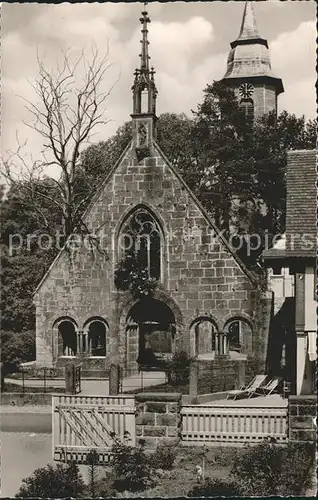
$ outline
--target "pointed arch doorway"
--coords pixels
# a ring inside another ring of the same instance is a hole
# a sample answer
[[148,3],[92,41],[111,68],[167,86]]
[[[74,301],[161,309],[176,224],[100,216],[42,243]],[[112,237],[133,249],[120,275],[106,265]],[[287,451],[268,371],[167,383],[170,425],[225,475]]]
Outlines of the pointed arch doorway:
[[175,334],[176,328],[174,315],[170,308],[162,301],[150,298],[145,298],[138,301],[130,310],[127,316],[126,323],[126,368],[128,372],[132,372],[138,369],[139,366],[144,366],[150,368],[159,368],[167,359],[171,358],[175,344]]

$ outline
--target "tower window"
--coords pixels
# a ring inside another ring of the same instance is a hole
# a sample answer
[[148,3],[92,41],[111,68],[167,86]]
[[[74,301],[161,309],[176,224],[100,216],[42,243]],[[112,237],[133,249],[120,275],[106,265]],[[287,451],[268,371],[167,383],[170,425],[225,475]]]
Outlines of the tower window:
[[252,121],[254,118],[254,103],[252,99],[242,99],[239,106],[242,114],[248,121]]
[[148,90],[143,90],[141,93],[141,113],[148,113],[149,109],[148,108],[149,95]]

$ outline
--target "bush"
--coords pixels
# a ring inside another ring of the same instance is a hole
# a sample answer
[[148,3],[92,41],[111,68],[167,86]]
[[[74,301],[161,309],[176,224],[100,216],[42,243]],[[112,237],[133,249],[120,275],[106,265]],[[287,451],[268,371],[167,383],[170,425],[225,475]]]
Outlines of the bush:
[[146,454],[142,444],[138,447],[135,448],[122,443],[117,438],[112,448],[113,456],[112,462],[114,477],[115,475],[114,487],[119,491],[139,491],[144,490],[154,485],[155,481],[155,476],[154,471],[148,456]]
[[187,495],[189,497],[220,497],[222,496],[227,497],[240,496],[240,491],[238,487],[235,483],[214,479],[208,478],[203,481],[197,484],[191,489]]
[[79,471],[78,467],[74,462],[66,465],[62,464],[59,464],[55,467],[48,465],[44,468],[37,469],[30,477],[23,479],[22,484],[19,491],[16,495],[17,498],[59,498],[70,497],[77,498],[83,496],[85,489],[85,485]]
[[314,456],[313,449],[306,444],[289,444],[285,447],[280,446],[269,442],[265,442],[257,446],[249,448],[236,461],[231,472],[234,479],[241,489],[242,495],[247,496],[299,496],[304,488],[310,486],[310,471],[313,464]]
[[148,270],[142,266],[138,257],[139,256],[128,252],[118,264],[115,271],[114,280],[116,288],[123,291],[129,290],[133,297],[138,298],[151,297],[158,285],[158,281],[150,276]]
[[108,472],[102,477],[96,481],[95,494],[97,499],[98,498],[103,498],[116,497],[116,493],[117,493],[114,485],[116,478],[115,478],[113,473],[112,472]]
[[158,444],[156,451],[152,454],[152,461],[153,465],[156,469],[171,470],[173,467],[177,454],[177,449],[175,446]]
[[169,371],[169,383],[172,382],[178,384],[183,382],[189,378],[190,366],[192,359],[187,352],[183,351],[176,351],[173,355],[172,359],[168,365]]
[[6,332],[2,335],[1,342],[1,360],[3,363],[3,370],[5,375],[14,372],[18,371],[22,362],[35,360],[36,355],[35,344],[35,333],[32,331],[20,332],[22,333],[10,332]]

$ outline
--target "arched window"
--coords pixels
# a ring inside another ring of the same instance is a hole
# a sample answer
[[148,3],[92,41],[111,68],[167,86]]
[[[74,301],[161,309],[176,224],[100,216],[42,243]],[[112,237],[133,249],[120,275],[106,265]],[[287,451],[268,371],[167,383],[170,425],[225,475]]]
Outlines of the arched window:
[[59,349],[60,355],[65,356],[76,356],[77,352],[77,334],[75,324],[70,320],[63,320],[58,323],[58,328],[59,342],[58,342],[61,347]]
[[198,318],[192,323],[192,327],[194,330],[195,355],[210,354],[215,351],[216,345],[216,338],[217,328],[215,324],[211,318],[201,317],[203,318]]
[[106,356],[106,326],[103,321],[98,320],[94,320],[89,324],[88,333],[88,351],[91,356]]
[[234,318],[228,321],[225,326],[224,330],[227,336],[228,350],[231,351],[242,352],[243,343],[248,344],[251,340],[251,327],[245,319],[241,318]]
[[125,223],[122,228],[119,240],[120,250],[122,254],[134,254],[143,268],[148,269],[149,276],[158,279],[161,277],[161,244],[162,234],[159,225],[148,210],[143,206],[134,211]]
[[244,115],[247,120],[252,121],[253,121],[254,117],[254,103],[252,99],[248,98],[249,99],[243,99],[241,100],[239,105],[241,113]]
[[107,341],[107,334],[109,330],[108,324],[104,318],[96,316],[90,318],[85,322],[83,326],[82,345],[82,351],[85,355],[99,357],[106,357]]

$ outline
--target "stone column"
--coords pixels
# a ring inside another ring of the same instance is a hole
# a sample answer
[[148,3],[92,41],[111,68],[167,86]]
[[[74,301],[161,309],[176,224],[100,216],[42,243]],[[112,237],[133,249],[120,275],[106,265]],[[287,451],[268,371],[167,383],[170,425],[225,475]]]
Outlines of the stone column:
[[81,332],[79,329],[77,332],[77,353],[75,354],[79,355],[81,352]]
[[90,335],[89,336],[89,332],[87,332],[87,345],[88,355],[91,356],[92,356],[92,339]]
[[216,346],[215,357],[218,358],[222,358],[227,357],[229,356],[228,352],[227,341],[227,337],[225,333],[223,332],[218,332],[216,335]]

